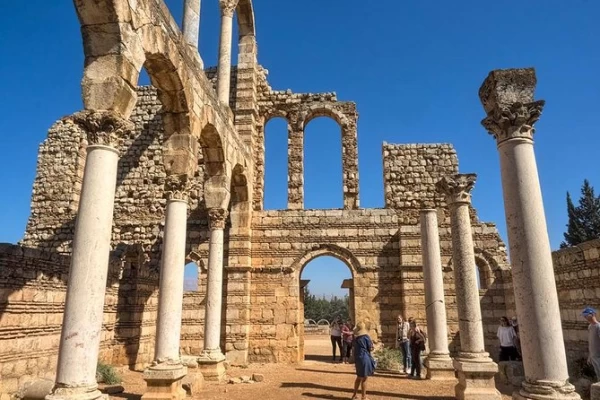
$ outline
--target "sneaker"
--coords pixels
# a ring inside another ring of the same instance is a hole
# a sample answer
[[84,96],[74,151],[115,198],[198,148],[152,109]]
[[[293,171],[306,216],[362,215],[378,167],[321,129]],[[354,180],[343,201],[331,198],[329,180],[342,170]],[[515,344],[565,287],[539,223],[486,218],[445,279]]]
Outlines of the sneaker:
[[409,368],[405,368],[404,373],[406,374],[410,374],[410,369]]

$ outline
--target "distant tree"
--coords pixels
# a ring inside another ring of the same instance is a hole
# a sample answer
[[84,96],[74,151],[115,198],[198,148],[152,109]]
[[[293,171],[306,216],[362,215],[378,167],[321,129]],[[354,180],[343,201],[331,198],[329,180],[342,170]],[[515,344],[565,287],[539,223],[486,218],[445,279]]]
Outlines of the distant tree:
[[584,180],[581,190],[581,195],[578,206],[574,206],[569,192],[567,192],[567,203],[568,219],[567,230],[564,234],[565,239],[559,247],[563,248],[577,245],[590,240],[600,238],[600,197],[595,196],[593,187],[589,184],[588,180]]
[[304,318],[318,321],[322,319],[327,319],[330,323],[335,317],[339,316],[344,320],[349,319],[349,300],[347,295],[342,299],[335,296],[327,299],[324,295],[319,298],[310,292],[307,286],[304,289]]

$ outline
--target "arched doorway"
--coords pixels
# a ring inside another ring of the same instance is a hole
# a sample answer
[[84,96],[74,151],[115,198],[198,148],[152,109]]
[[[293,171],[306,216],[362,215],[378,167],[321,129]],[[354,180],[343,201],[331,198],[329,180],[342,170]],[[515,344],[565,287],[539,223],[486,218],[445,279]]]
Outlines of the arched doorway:
[[[336,317],[340,317],[343,321],[350,320],[354,321],[355,310],[354,291],[353,285],[354,271],[350,262],[338,252],[334,252],[325,249],[307,255],[300,271],[300,305],[298,314],[299,338],[299,361],[332,362],[332,345],[330,337],[330,325]],[[341,356],[339,347],[336,351],[337,358]]]

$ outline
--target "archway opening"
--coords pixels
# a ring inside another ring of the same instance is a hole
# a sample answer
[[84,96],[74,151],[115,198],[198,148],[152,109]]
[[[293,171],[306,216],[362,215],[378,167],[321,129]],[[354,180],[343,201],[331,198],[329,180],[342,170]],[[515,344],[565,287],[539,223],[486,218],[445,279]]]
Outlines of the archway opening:
[[264,182],[263,190],[264,196],[264,210],[278,210],[287,209],[288,167],[288,124],[285,118],[278,117],[270,119],[266,124],[264,137],[265,149],[264,172],[263,170]]
[[325,116],[312,119],[305,127],[304,144],[304,209],[343,209],[343,175],[342,160],[341,127],[335,120],[330,117]]
[[346,263],[335,257],[326,255],[316,257],[307,263],[300,274],[301,306],[299,316],[303,323],[304,328],[300,337],[300,359],[308,361],[333,362],[333,347],[335,343],[336,353],[335,363],[341,361],[341,343],[331,337],[333,332],[337,337],[336,327],[334,323],[338,318],[343,323],[354,320],[354,299],[353,276],[352,271]]
[[198,265],[194,262],[189,262],[191,263],[186,264],[184,268],[184,291],[191,292],[197,292],[199,288],[199,269]]

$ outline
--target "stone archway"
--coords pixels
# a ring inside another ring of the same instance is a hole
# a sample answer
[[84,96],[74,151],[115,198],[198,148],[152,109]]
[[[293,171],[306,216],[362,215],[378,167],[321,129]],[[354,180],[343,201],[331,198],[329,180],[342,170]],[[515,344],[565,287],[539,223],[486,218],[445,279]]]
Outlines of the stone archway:
[[[350,272],[350,279],[345,279],[339,283],[341,288],[348,289],[349,302],[348,307],[349,316],[353,321],[356,314],[356,305],[353,282],[357,274],[361,269],[360,264],[356,257],[348,250],[336,245],[330,244],[323,244],[314,247],[292,263],[291,267],[297,274],[299,293],[299,299],[297,313],[298,362],[302,362],[306,359],[305,348],[305,335],[304,326],[305,314],[304,303],[305,305],[304,290],[309,282],[301,277],[305,269],[312,261],[322,257],[332,257],[340,261],[347,267]],[[321,360],[321,357],[311,357],[312,360],[317,359]]]

